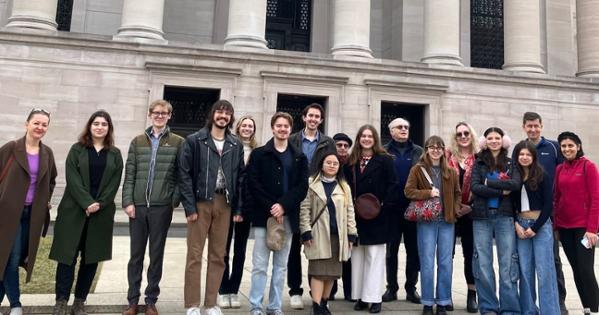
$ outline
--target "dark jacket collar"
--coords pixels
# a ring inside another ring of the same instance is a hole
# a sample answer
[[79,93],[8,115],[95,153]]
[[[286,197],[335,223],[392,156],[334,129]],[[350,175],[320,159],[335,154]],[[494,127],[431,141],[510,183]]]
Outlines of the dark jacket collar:
[[[279,152],[275,149],[274,144],[274,138],[271,138],[264,146],[265,153],[266,152],[274,153]],[[300,157],[303,153],[302,151],[297,148],[289,142],[288,143],[288,149],[290,149],[294,157],[295,158]]]
[[[206,127],[204,127],[197,132],[197,138],[202,141],[206,141],[208,138],[212,139],[210,132],[210,131],[211,130]],[[230,143],[235,144],[238,142],[236,136],[232,135],[229,129],[228,128],[225,132],[225,141]]]
[[[22,137],[22,138],[15,140],[15,144],[14,151],[15,161],[24,169],[29,173],[29,164],[27,156],[26,147],[26,136]],[[48,164],[49,154],[42,142],[40,141],[39,148],[39,168],[37,177],[40,178],[48,171]]]
[[[149,126],[145,131],[145,134],[149,137],[153,136],[153,131],[152,133],[153,126]],[[170,130],[169,126],[165,126],[165,129],[163,131],[162,136],[168,136],[169,132],[170,134]]]

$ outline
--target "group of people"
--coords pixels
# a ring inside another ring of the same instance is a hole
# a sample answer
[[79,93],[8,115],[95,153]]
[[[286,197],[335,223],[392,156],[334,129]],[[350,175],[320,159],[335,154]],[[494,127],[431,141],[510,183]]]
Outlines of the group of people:
[[[251,315],[282,315],[283,289],[287,278],[292,309],[303,309],[301,251],[309,261],[308,276],[313,315],[331,314],[328,301],[336,296],[337,279],[343,278],[344,299],[354,302],[355,311],[381,312],[382,302],[398,300],[398,253],[402,238],[406,250],[405,299],[423,305],[422,314],[445,314],[454,308],[451,290],[456,238],[460,236],[464,260],[468,312],[486,314],[566,314],[564,302],[566,293],[559,253],[559,241],[568,259],[585,314],[599,313],[599,290],[594,272],[594,254],[599,226],[599,175],[596,165],[584,156],[580,137],[571,132],[561,132],[556,143],[541,136],[543,121],[537,113],[525,112],[522,126],[527,135],[508,156],[511,141],[501,128],[491,126],[479,139],[470,123],[458,122],[447,146],[441,136],[431,135],[421,148],[409,139],[410,121],[398,117],[388,124],[392,140],[384,146],[374,125],[361,125],[354,140],[342,132],[329,137],[319,130],[325,116],[324,108],[314,102],[302,111],[303,129],[292,135],[293,119],[288,113],[276,112],[271,119],[272,138],[261,147],[256,140],[256,122],[250,115],[235,119],[232,103],[222,99],[213,104],[203,128],[183,139],[170,131],[167,124],[174,108],[167,102],[159,99],[151,104],[147,113],[151,126],[131,141],[125,164],[114,142],[114,127],[109,114],[102,110],[93,113],[65,160],[66,188],[58,207],[50,259],[57,261],[55,315],[66,315],[77,261],[79,265],[71,314],[82,315],[99,261],[111,259],[113,218],[116,210],[115,200],[123,171],[122,206],[129,219],[131,253],[127,269],[129,287],[124,315],[135,315],[140,310],[141,284],[146,245],[150,259],[144,296],[145,314],[157,315],[165,243],[174,208],[181,204],[187,217],[187,255],[185,268],[184,301],[187,315],[220,315],[222,308],[240,308],[239,293],[247,242],[251,229],[254,236],[249,304]],[[33,108],[25,122],[25,136],[0,147],[0,208],[5,214],[0,223],[0,302],[7,295],[12,315],[21,315],[18,266],[24,266],[30,281],[40,239],[48,227],[50,203],[57,174],[52,150],[41,141],[50,123],[50,112]],[[497,297],[493,263],[493,239],[498,253],[499,293]],[[207,240],[207,269],[203,299],[201,293],[203,252]],[[267,305],[263,304],[271,253],[272,274]],[[405,212],[420,211],[424,203],[429,206],[414,219]],[[415,289],[420,273],[421,295]]]

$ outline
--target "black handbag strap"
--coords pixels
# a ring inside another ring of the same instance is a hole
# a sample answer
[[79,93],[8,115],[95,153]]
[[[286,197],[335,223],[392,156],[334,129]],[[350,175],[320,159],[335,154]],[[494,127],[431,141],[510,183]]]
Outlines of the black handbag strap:
[[327,206],[326,207],[326,203],[325,205],[320,211],[316,217],[311,223],[311,227],[313,227],[318,220],[324,212]]
[[356,166],[355,164],[352,168],[353,179],[354,193],[352,195],[354,203],[355,203],[357,194],[356,181]]

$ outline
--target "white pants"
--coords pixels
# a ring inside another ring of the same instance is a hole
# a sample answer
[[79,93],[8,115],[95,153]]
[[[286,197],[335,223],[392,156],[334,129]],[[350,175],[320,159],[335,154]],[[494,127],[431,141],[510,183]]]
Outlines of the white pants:
[[371,303],[381,303],[385,280],[385,266],[386,244],[379,245],[360,245],[352,249],[351,261],[352,273],[352,299],[358,299],[364,302]]

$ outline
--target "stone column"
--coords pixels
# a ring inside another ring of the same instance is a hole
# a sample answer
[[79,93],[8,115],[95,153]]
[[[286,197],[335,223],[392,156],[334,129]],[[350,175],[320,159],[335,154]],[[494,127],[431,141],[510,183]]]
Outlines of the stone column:
[[524,1],[522,0],[504,0],[504,62],[503,69],[509,71],[528,72],[545,73],[541,60],[541,43],[540,6],[539,1],[535,0]]
[[460,0],[424,0],[424,54],[420,61],[427,63],[444,64],[463,66],[460,55]]
[[593,0],[577,0],[576,4],[577,20],[577,34],[578,56],[578,67],[577,76],[584,77],[599,77],[599,1]]
[[118,39],[142,39],[165,41],[163,29],[163,17],[165,0],[123,0],[122,20],[121,25],[115,38]]
[[333,12],[334,16],[333,37],[333,47],[331,50],[332,55],[336,57],[344,57],[342,56],[373,58],[372,52],[370,48],[370,12],[371,0],[333,0],[334,7]]
[[267,0],[230,0],[229,7],[229,15],[227,35],[225,39],[225,47],[245,47],[263,49],[267,49],[267,43],[265,39]]
[[8,20],[6,27],[12,27],[38,29],[44,30],[57,31],[57,26],[56,20],[57,4],[58,0],[14,0],[11,15]]

